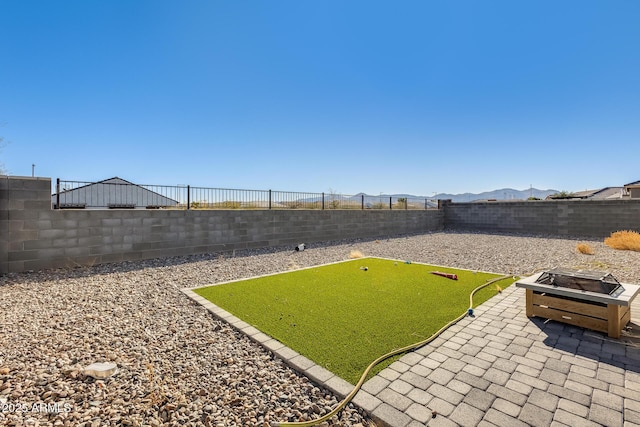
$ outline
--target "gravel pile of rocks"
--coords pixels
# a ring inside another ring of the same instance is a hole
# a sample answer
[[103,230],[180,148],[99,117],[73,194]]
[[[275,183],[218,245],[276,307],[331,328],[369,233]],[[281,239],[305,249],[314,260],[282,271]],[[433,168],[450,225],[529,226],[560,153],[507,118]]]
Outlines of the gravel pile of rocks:
[[[12,426],[147,426],[264,426],[273,421],[304,420],[328,413],[338,398],[301,376],[263,349],[188,299],[179,289],[347,259],[351,250],[359,250],[368,256],[377,256],[500,273],[523,275],[557,266],[611,271],[620,281],[640,283],[640,253],[611,250],[601,242],[543,237],[457,233],[435,233],[374,240],[308,244],[305,251],[296,252],[291,247],[121,263],[69,270],[56,270],[0,276],[0,424]],[[367,426],[371,422],[363,412],[350,405],[325,426]],[[83,368],[95,362],[114,362],[119,371],[108,379],[96,379],[83,374]],[[595,251],[595,255],[582,255],[575,250],[579,242],[587,242]]]

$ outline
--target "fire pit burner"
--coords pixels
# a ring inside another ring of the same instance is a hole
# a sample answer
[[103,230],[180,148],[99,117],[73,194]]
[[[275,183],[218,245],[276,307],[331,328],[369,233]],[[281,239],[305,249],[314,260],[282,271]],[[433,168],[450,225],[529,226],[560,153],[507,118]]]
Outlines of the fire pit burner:
[[619,283],[611,274],[602,272],[574,270],[556,268],[518,280],[515,285],[526,289],[526,317],[539,317],[607,333],[610,338],[620,338],[622,328],[629,323],[631,315],[631,303],[640,292],[640,286],[626,283]]
[[[540,284],[551,285],[555,287],[567,288],[598,293],[601,294],[612,295],[622,287],[620,283],[610,273],[595,271],[574,270],[558,268],[555,268],[542,273],[535,282]],[[620,291],[624,291],[623,287]]]

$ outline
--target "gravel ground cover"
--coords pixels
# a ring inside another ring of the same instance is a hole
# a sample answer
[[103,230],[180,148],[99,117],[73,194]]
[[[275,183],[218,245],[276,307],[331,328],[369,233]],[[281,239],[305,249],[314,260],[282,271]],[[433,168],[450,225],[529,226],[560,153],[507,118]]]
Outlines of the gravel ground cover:
[[[431,264],[525,276],[555,266],[611,271],[620,281],[640,283],[640,253],[610,249],[599,240],[558,239],[553,237],[456,233],[433,233],[375,240],[330,242],[308,245],[308,250],[296,252],[290,247],[120,263],[82,268],[0,276],[0,425],[19,426],[187,425],[198,426],[262,426],[270,422],[313,418],[328,412],[338,399],[329,392],[319,388],[223,322],[217,320],[181,293],[180,289],[347,259],[351,250],[358,249],[366,255],[419,261]],[[95,380],[82,374],[83,367],[97,361],[117,363],[119,372],[107,380]],[[343,426],[367,426],[370,422],[365,413],[350,405],[328,425]],[[582,241],[594,247],[595,255],[584,255],[575,250]]]

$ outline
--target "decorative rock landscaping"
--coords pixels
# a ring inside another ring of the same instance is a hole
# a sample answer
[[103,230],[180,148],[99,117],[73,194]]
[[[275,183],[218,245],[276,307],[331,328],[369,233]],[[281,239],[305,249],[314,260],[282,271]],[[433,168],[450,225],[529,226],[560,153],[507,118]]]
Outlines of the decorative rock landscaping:
[[[358,249],[366,255],[418,261],[440,265],[524,276],[554,266],[611,271],[621,282],[640,283],[640,253],[614,250],[597,241],[589,241],[596,255],[585,255],[576,251],[577,240],[542,237],[461,233],[436,233],[388,239],[307,244],[304,251],[294,251],[293,247],[187,257],[169,258],[69,269],[0,276],[0,424],[11,426],[89,426],[118,425],[264,426],[274,421],[306,420],[327,413],[338,401],[336,396],[301,376],[270,353],[186,297],[179,289],[347,259],[351,250]],[[371,422],[366,413],[351,404],[328,424],[335,426],[366,426]],[[101,380],[86,374],[84,369],[95,362],[116,363],[118,372]],[[507,400],[500,400],[503,409],[489,408],[494,424],[518,408]],[[416,405],[412,411],[427,420],[431,410],[424,413]],[[449,411],[464,419],[463,408]],[[495,370],[496,379],[503,372]]]

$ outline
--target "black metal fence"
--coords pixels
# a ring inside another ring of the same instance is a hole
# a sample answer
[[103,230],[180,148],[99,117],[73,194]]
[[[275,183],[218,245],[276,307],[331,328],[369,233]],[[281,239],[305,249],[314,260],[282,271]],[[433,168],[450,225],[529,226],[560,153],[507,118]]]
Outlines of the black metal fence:
[[96,182],[73,181],[57,179],[55,192],[52,196],[52,206],[56,209],[215,209],[392,209],[437,209],[437,200],[433,199],[382,195],[376,196],[363,194],[351,195],[339,194],[334,192],[324,193],[290,192],[266,190],[254,190],[193,187],[189,185],[166,186],[162,185],[146,185],[136,184],[117,178]]

